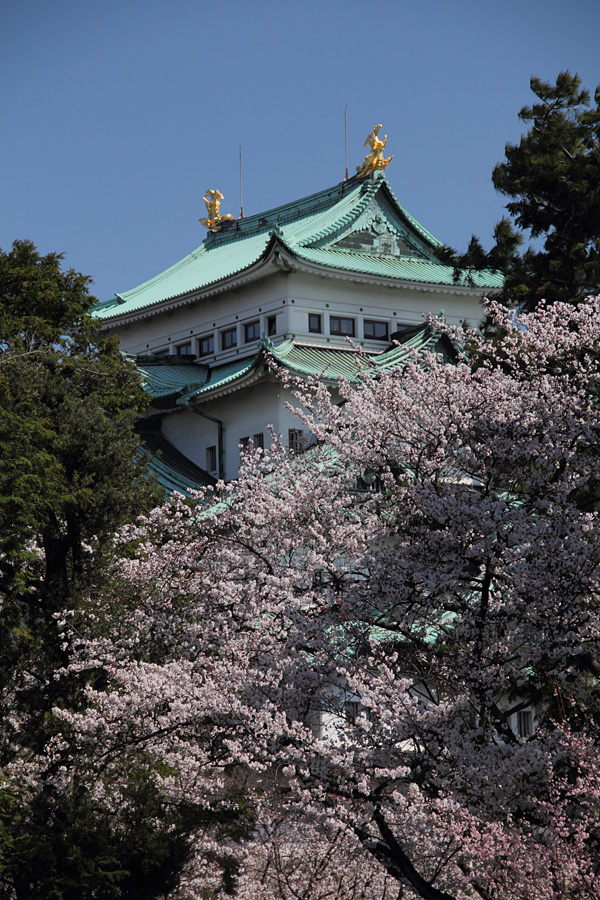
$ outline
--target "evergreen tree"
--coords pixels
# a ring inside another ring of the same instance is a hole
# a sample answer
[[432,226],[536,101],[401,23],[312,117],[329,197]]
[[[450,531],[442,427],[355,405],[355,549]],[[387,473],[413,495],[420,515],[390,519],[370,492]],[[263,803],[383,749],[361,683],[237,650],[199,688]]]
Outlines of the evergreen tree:
[[[224,814],[186,802],[173,803],[163,792],[164,763],[150,754],[131,753],[115,759],[94,759],[81,753],[67,728],[54,717],[55,706],[84,710],[87,686],[110,687],[107,674],[95,668],[60,678],[72,648],[64,630],[65,616],[80,634],[89,595],[107,584],[116,528],[151,506],[155,495],[146,475],[134,424],[145,402],[135,368],[121,359],[116,340],[103,337],[90,311],[95,301],[87,289],[90,279],[70,270],[62,271],[60,254],[39,255],[31,242],[15,242],[11,252],[0,252],[0,686],[0,898],[69,900],[73,898],[156,897],[173,888],[190,850],[190,833],[200,825],[237,820],[235,811]],[[97,784],[118,785],[112,807]]]
[[[492,178],[495,188],[510,199],[506,205],[510,218],[501,218],[494,230],[494,244],[488,253],[474,235],[466,253],[461,255],[446,247],[440,258],[455,265],[457,276],[466,270],[497,269],[505,274],[504,290],[497,296],[507,304],[531,311],[541,299],[578,303],[586,297],[600,292],[600,86],[595,90],[594,106],[590,107],[590,93],[582,88],[579,76],[562,71],[553,85],[532,77],[530,84],[538,102],[521,110],[518,117],[530,127],[518,144],[507,143],[505,151],[506,159],[494,168]],[[532,241],[523,252],[526,236]]]

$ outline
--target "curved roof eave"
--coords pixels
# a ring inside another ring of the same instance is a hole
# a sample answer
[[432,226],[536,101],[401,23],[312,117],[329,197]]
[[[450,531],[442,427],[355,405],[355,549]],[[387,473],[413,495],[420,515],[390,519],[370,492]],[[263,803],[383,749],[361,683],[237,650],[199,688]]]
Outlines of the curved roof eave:
[[381,372],[403,366],[413,355],[419,357],[428,351],[441,352],[454,362],[461,351],[445,333],[432,329],[430,324],[415,326],[406,333],[404,340],[381,353],[364,352],[358,348],[335,348],[297,343],[294,336],[275,346],[269,338],[263,336],[254,355],[243,360],[221,366],[213,372],[214,378],[203,385],[189,383],[180,393],[175,402],[176,408],[192,407],[245,389],[260,381],[278,377],[278,373],[272,369],[272,365],[302,379],[315,377],[331,385],[339,383],[340,379],[355,381],[363,368]]
[[243,220],[217,234],[209,234],[200,247],[171,267],[135,288],[95,307],[95,315],[108,327],[127,322],[131,323],[212,297],[277,271],[275,267],[266,274],[265,267],[276,244],[288,255],[287,261],[303,271],[368,284],[402,285],[416,290],[459,291],[467,295],[497,287],[498,277],[490,273],[474,286],[454,283],[451,268],[431,260],[420,266],[415,259],[346,253],[333,246],[316,248],[314,244],[355,222],[376,194],[380,193],[424,245],[434,250],[441,243],[403,208],[395,196],[383,172],[377,172],[362,183],[355,178],[309,197]]
[[[315,251],[289,243],[280,235],[279,242],[281,247],[292,257],[283,261],[304,272],[351,282],[359,281],[363,284],[407,287],[413,290],[430,291],[441,293],[461,293],[467,296],[497,288],[499,285],[491,283],[472,285],[456,283],[451,279],[446,282],[423,279],[416,274],[412,279],[409,275],[397,275],[363,271],[359,268],[351,268],[346,262],[337,264],[332,261],[320,262],[310,258]],[[415,266],[415,261],[411,258],[408,262],[409,266]],[[447,267],[440,264],[440,268],[451,271],[451,267]],[[332,252],[325,249],[324,253]]]
[[201,400],[215,399],[239,389],[244,385],[253,383],[265,374],[258,368],[264,363],[264,356],[261,342],[258,352],[252,357],[239,362],[239,369],[235,370],[223,378],[219,378],[217,370],[216,379],[213,383],[209,380],[206,384],[183,393],[176,401],[178,406],[189,407]]
[[[280,238],[272,232],[259,256],[233,273],[229,273],[224,277],[215,279],[206,285],[193,288],[179,294],[174,294],[143,306],[130,310],[125,310],[119,314],[101,316],[101,321],[107,325],[123,321],[134,322],[158,314],[166,309],[172,310],[216,296],[228,290],[236,288],[265,276],[265,274],[274,275],[280,271],[275,264],[267,274],[263,271],[265,264],[270,265],[272,261],[272,250]],[[103,310],[101,303],[96,309],[96,313]],[[115,301],[106,301],[107,307],[109,303]],[[153,280],[147,284],[155,283]]]

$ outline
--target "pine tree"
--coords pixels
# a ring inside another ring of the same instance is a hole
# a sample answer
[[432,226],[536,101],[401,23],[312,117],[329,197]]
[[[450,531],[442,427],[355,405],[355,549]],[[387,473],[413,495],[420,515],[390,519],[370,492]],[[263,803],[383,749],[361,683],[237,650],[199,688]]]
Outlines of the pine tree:
[[[505,274],[504,290],[497,296],[506,303],[524,310],[532,310],[540,300],[578,302],[600,291],[600,86],[595,90],[594,106],[590,107],[590,93],[581,87],[581,78],[568,72],[560,73],[554,85],[532,78],[529,86],[539,101],[520,110],[519,117],[530,128],[517,145],[508,143],[505,149],[506,159],[494,168],[492,178],[495,188],[510,200],[505,206],[511,218],[501,218],[494,230],[494,244],[488,253],[474,235],[466,252],[460,256],[447,247],[442,252],[442,258],[456,266],[457,275],[465,270],[498,269]],[[532,242],[522,250],[526,237]]]

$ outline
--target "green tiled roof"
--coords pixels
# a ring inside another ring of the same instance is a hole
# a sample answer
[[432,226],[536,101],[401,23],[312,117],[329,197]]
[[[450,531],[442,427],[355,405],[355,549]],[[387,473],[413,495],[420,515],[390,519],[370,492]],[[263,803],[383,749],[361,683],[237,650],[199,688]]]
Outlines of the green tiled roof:
[[178,396],[194,387],[199,387],[206,383],[209,376],[209,370],[207,366],[195,363],[193,358],[166,356],[162,357],[148,356],[138,356],[135,360],[137,368],[140,373],[144,389],[157,400],[167,400]]
[[[256,364],[260,356],[255,356],[250,359],[237,360],[223,365],[217,366],[210,370],[210,374],[208,379],[204,385],[196,390],[196,394],[200,392],[204,389],[209,390],[217,386],[221,387],[236,380],[249,372]],[[190,391],[195,390],[190,387]]]
[[[158,304],[207,290],[259,263],[277,242],[300,261],[336,270],[346,270],[365,275],[411,282],[453,285],[454,269],[437,261],[433,251],[441,244],[401,206],[394,196],[382,171],[362,180],[354,178],[302,199],[254,216],[225,223],[219,233],[210,233],[200,247],[170,268],[141,285],[96,306],[96,317],[107,320],[149,309]],[[379,210],[384,227],[396,234],[401,243],[409,242],[416,255],[371,254],[336,247],[336,243],[350,234],[366,227],[363,213],[370,215],[373,210]],[[475,283],[479,286],[498,287],[502,281],[498,273],[478,273]]]
[[317,375],[334,380],[340,378],[345,378],[351,380],[356,377],[361,365],[359,360],[361,355],[358,351],[350,349],[332,348],[295,344],[293,340],[289,340],[275,347],[270,348],[270,352],[276,362],[294,374],[312,376]]
[[175,357],[165,358],[173,361],[171,375],[168,365],[156,366],[149,364],[147,358],[142,357],[138,363],[143,376],[144,387],[153,398],[153,406],[172,407],[197,402],[215,390],[241,385],[248,376],[261,373],[269,358],[293,375],[304,376],[317,376],[333,381],[342,378],[352,381],[357,380],[366,367],[386,371],[402,366],[415,355],[421,356],[428,351],[442,353],[448,361],[456,358],[456,351],[449,339],[428,323],[403,331],[399,336],[400,343],[381,353],[363,353],[356,349],[333,348],[301,344],[289,339],[276,346],[264,337],[255,356],[211,368],[192,364],[181,365]]
[[138,427],[144,448],[148,455],[148,469],[156,476],[158,481],[169,493],[176,491],[183,494],[187,493],[189,489],[198,490],[203,487],[216,484],[216,479],[196,465],[181,453],[160,431],[160,423],[151,419],[141,420]]
[[98,317],[104,319],[140,310],[193,291],[208,287],[247,268],[260,259],[267,247],[270,238],[267,234],[239,240],[234,246],[234,252],[230,246],[211,246],[210,238],[195,251],[164,272],[136,288],[118,296],[113,300],[98,305],[93,313]]
[[[347,270],[368,275],[383,276],[400,280],[447,285],[455,284],[453,267],[440,264],[435,261],[413,257],[378,256],[365,254],[360,254],[334,248],[323,249],[303,248],[296,251],[299,257],[308,261],[332,268]],[[503,282],[502,276],[496,273],[485,272],[472,274],[473,285],[477,287],[501,287]]]
[[373,361],[379,370],[388,371],[402,366],[415,354],[420,357],[429,352],[441,354],[447,362],[455,361],[457,357],[457,349],[448,337],[429,324],[425,324],[404,330],[399,337],[400,343],[375,357]]
[[404,330],[399,337],[399,342],[383,353],[363,353],[358,350],[320,347],[297,344],[290,340],[268,350],[275,361],[294,374],[324,377],[333,380],[342,378],[352,381],[357,380],[365,369],[385,371],[400,367],[415,355],[420,356],[427,352],[442,353],[447,360],[456,359],[456,351],[449,339],[429,324],[425,324]]

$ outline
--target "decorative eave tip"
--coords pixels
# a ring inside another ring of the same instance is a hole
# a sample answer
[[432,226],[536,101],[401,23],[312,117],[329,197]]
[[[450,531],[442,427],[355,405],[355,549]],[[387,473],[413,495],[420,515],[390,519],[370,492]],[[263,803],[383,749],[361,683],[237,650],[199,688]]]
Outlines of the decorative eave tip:
[[206,191],[203,199],[209,216],[199,219],[199,222],[212,232],[215,233],[220,231],[224,222],[235,218],[230,214],[220,215],[220,201],[225,198],[220,191],[216,189],[212,189]]
[[393,155],[385,159],[383,155],[387,140],[386,134],[381,141],[378,137],[378,132],[382,128],[382,124],[377,124],[367,138],[365,142],[364,146],[370,146],[371,151],[366,157],[363,163],[357,166],[357,177],[362,178],[366,177],[375,171],[384,170],[393,158]]

